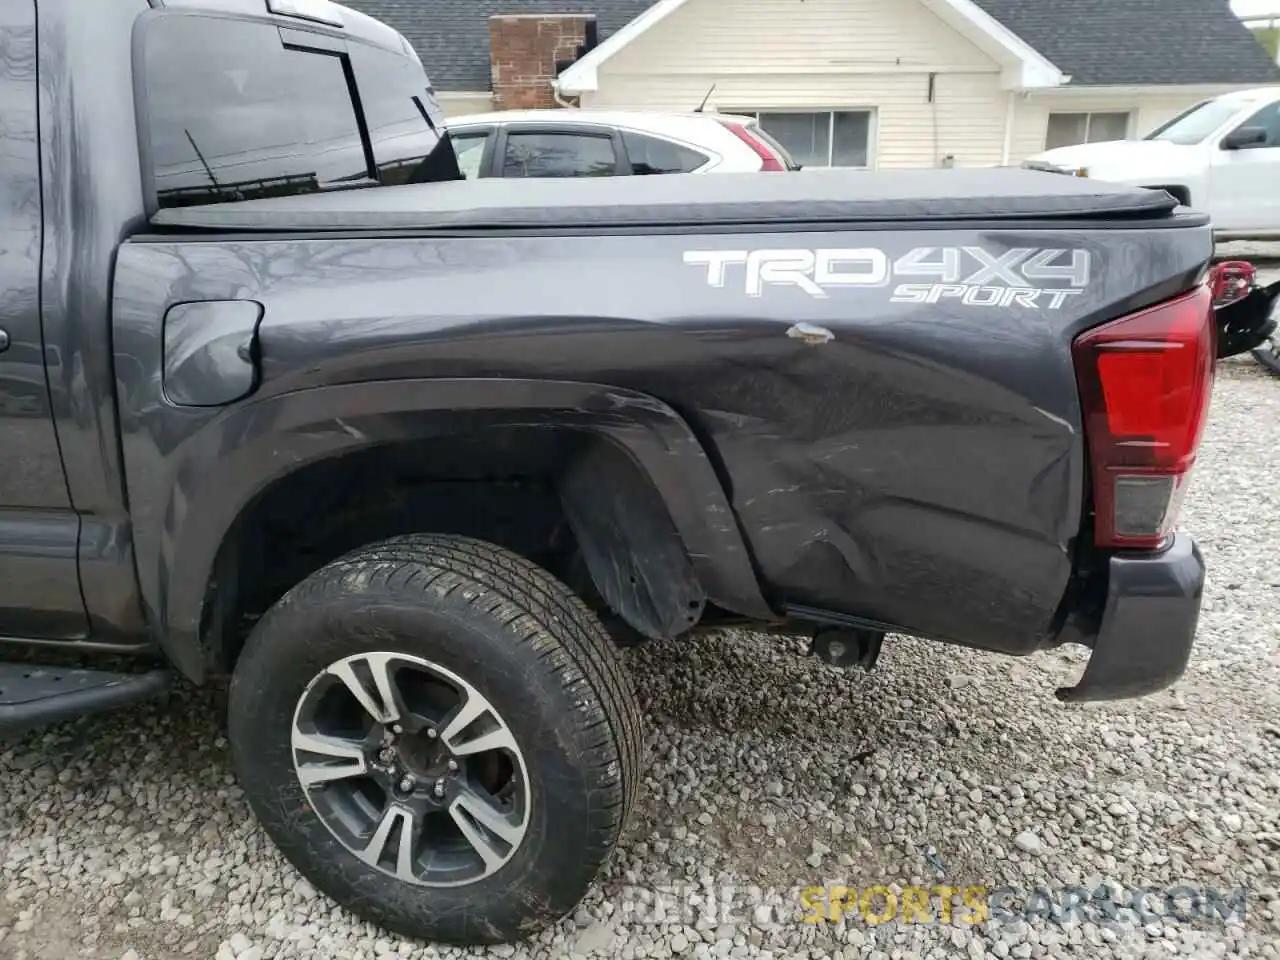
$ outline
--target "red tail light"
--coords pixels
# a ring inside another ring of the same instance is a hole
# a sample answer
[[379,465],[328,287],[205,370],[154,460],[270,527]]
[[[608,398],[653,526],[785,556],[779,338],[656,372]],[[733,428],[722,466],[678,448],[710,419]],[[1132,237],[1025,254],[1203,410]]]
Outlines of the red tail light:
[[1211,291],[1205,284],[1190,293],[1088,331],[1074,340],[1073,354],[1083,407],[1086,433],[1092,465],[1093,496],[1096,515],[1095,540],[1099,547],[1139,549],[1159,547],[1173,529],[1207,416],[1214,372],[1215,332]]
[[721,118],[717,118],[719,122],[756,153],[762,161],[762,171],[771,172],[785,172],[786,168],[780,160],[765,144],[751,134],[750,130],[743,123]]
[[1248,295],[1256,280],[1257,271],[1254,265],[1246,261],[1227,261],[1216,264],[1210,271],[1209,282],[1215,308],[1225,306]]

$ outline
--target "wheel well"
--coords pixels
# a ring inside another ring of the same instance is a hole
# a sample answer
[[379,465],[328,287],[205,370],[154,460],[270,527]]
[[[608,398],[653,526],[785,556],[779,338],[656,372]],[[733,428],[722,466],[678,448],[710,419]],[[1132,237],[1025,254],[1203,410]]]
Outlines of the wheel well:
[[[489,428],[472,435],[409,440],[370,448],[305,466],[273,484],[242,511],[221,545],[206,593],[201,632],[207,663],[214,674],[230,671],[253,624],[286,592],[313,572],[354,549],[403,533],[422,532],[464,535],[506,547],[553,573],[604,617],[612,633],[625,635],[626,625],[612,616],[595,583],[608,581],[599,574],[602,567],[624,570],[631,545],[616,537],[581,551],[575,529],[580,509],[572,520],[565,510],[564,487],[592,463],[626,464],[632,474],[625,488],[653,493],[644,501],[650,527],[670,518],[646,474],[612,443],[580,430],[525,427]],[[644,615],[652,613],[652,602],[630,609],[619,603],[621,619],[646,633]],[[687,585],[684,591],[656,589],[659,603],[678,594],[683,619],[691,621]],[[586,536],[596,538],[598,530],[588,527]]]

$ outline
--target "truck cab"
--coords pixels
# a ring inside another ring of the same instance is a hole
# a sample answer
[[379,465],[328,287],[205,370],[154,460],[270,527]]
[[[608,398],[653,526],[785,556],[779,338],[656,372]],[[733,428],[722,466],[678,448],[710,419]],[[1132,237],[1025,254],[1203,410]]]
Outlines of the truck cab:
[[1164,189],[1184,204],[1208,212],[1218,239],[1263,239],[1280,237],[1280,96],[1280,86],[1229,93],[1197,104],[1139,140],[1112,141],[1051,149],[1029,159],[1025,165],[1136,186]]
[[[158,210],[192,204],[460,177],[433,92],[414,51],[397,32],[360,13],[315,0],[124,0],[104,5],[51,0],[7,0],[0,8],[6,66],[0,85],[5,150],[0,154],[0,287],[6,292],[0,307],[0,634],[63,647],[135,647],[153,642],[140,596],[122,454],[119,425],[139,422],[131,405],[151,377],[138,366],[130,344],[155,332],[113,327],[109,298],[119,245]],[[222,52],[216,60],[199,54],[211,48]]]

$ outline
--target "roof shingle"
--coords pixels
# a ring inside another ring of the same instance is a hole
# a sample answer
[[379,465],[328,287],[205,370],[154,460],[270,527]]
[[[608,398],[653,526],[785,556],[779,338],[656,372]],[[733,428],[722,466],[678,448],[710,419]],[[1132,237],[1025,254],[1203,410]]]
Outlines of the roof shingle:
[[[1073,78],[1071,85],[1259,84],[1280,82],[1280,69],[1230,9],[1227,0],[975,0],[986,11]],[[436,88],[443,91],[486,91],[491,90],[488,17],[500,14],[595,13],[601,42],[650,6],[655,0],[342,0],[353,7],[387,22],[406,36],[418,52]]]
[[978,5],[1070,76],[1072,85],[1264,84],[1280,81],[1280,70],[1250,31],[1232,12],[1226,0],[976,0]]

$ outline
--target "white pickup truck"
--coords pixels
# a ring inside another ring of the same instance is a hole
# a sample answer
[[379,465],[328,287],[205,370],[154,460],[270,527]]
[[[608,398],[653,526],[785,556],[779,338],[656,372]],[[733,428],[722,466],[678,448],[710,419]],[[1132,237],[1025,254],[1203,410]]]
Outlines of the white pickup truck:
[[1218,239],[1280,239],[1280,86],[1229,93],[1196,105],[1141,139],[1093,143],[1049,150],[1026,160],[1024,165],[1137,186],[1164,188],[1184,204],[1209,213]]

